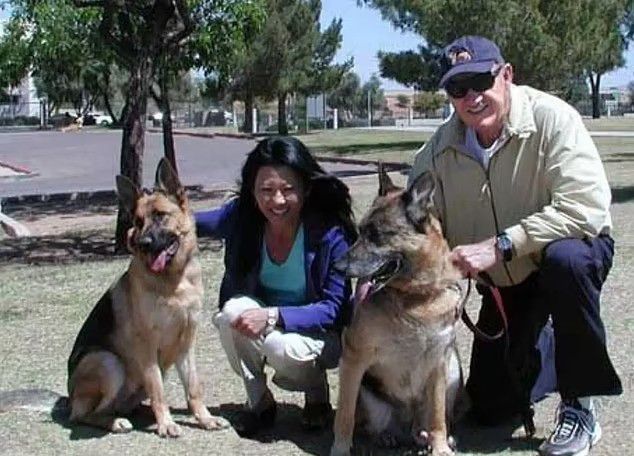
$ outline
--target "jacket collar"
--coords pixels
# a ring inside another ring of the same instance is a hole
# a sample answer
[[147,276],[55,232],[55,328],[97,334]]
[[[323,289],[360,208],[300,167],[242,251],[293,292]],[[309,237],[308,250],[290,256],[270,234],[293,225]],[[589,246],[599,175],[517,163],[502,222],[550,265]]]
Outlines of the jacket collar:
[[[532,133],[536,132],[536,125],[530,99],[524,87],[517,86],[513,84],[511,86],[511,105],[509,114],[504,127],[510,136],[515,135],[522,137],[527,137]],[[465,139],[466,127],[455,112],[452,115],[441,128],[446,128],[449,134],[440,135],[437,151],[442,151],[449,147],[465,152]]]

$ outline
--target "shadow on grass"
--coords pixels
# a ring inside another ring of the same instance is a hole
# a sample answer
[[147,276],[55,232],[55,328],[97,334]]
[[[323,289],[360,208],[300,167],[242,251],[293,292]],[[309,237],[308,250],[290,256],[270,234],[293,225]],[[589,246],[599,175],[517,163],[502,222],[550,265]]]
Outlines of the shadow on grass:
[[634,186],[628,186],[624,187],[615,187],[611,188],[612,196],[612,203],[622,203],[627,202],[634,199]]
[[[89,233],[84,232],[76,235],[68,235],[28,237],[0,240],[0,264],[51,264],[55,263],[62,264],[78,262],[108,260],[127,258],[129,254],[116,254],[114,248],[114,236],[109,230]],[[209,238],[199,239],[199,250],[206,250],[219,251],[222,246],[221,242]]]
[[[2,203],[2,210],[6,214],[19,219],[34,221],[48,216],[55,215],[71,216],[112,215],[117,213],[118,207],[117,197],[115,191],[99,191],[95,192],[69,193],[47,195],[29,195],[21,197],[14,197],[6,198]],[[186,188],[188,197],[190,201],[222,199],[227,195],[227,189],[204,190],[202,186],[190,186]]]
[[[311,431],[306,431],[301,426],[301,417],[302,409],[298,405],[285,403],[277,403],[277,417],[274,426],[245,439],[263,443],[269,443],[277,441],[288,441],[293,443],[305,453],[315,455],[328,455],[332,441],[332,437],[331,424],[325,430]],[[232,426],[235,424],[238,414],[243,408],[243,404],[231,403],[221,404],[219,408],[210,408],[210,412],[215,415],[221,416],[230,422]]]
[[424,141],[403,141],[378,143],[360,144],[356,144],[324,146],[316,146],[312,147],[313,152],[318,153],[327,153],[340,156],[353,155],[361,155],[365,153],[370,153],[378,150],[386,152],[388,151],[415,150],[419,149],[424,143]]

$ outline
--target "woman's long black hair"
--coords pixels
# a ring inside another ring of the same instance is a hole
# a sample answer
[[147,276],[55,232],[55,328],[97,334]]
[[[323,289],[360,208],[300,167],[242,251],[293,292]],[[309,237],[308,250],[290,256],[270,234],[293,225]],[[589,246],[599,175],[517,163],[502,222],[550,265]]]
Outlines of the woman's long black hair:
[[358,236],[351,207],[351,199],[348,187],[336,177],[325,172],[302,142],[294,137],[270,137],[259,142],[255,148],[249,153],[242,169],[239,193],[237,229],[240,241],[239,248],[239,271],[242,276],[246,275],[252,268],[259,251],[265,219],[258,207],[254,195],[254,189],[257,173],[262,166],[288,166],[301,176],[305,189],[310,189],[302,209],[302,216],[308,212],[316,214],[323,223],[342,226],[349,243],[353,243]]

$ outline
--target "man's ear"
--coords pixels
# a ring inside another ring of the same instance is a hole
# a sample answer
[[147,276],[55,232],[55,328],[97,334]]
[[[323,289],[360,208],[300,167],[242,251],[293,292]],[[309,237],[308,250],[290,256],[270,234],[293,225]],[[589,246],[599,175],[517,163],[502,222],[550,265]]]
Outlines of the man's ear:
[[167,159],[163,157],[159,162],[157,167],[154,188],[164,192],[168,195],[174,196],[180,204],[184,199],[184,190],[176,172]]
[[436,179],[432,172],[428,171],[416,178],[407,191],[402,195],[402,199],[408,219],[417,227],[421,229],[430,215],[438,216],[436,211],[433,199],[436,188]]
[[401,190],[401,188],[395,185],[392,181],[388,174],[382,161],[378,161],[378,173],[379,185],[378,196],[382,197],[392,192],[395,192]]
[[116,178],[117,194],[120,201],[128,213],[132,214],[136,206],[136,201],[141,197],[141,192],[137,186],[127,177],[123,175],[117,175]]

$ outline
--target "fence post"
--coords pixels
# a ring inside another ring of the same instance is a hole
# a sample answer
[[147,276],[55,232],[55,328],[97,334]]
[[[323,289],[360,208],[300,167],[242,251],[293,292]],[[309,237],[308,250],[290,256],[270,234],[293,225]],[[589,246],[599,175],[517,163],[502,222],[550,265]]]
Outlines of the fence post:
[[252,110],[252,134],[253,134],[257,133],[258,129],[257,120],[257,110],[258,109],[254,108]]
[[333,129],[336,130],[338,129],[338,110],[336,107],[333,111]]
[[46,99],[42,97],[39,101],[40,119],[40,129],[47,129],[47,106]]

